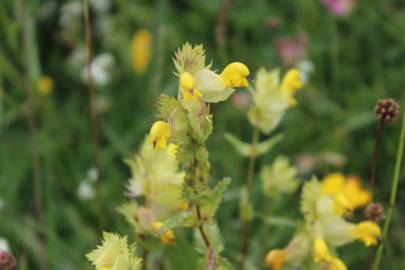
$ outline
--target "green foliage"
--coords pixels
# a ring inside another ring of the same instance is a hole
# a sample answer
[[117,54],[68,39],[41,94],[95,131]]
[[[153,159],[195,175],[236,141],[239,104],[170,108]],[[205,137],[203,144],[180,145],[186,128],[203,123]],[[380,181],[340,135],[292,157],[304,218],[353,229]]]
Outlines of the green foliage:
[[268,152],[272,149],[272,147],[279,143],[283,138],[283,134],[279,134],[275,135],[268,139],[264,141],[260,142],[256,145],[254,150],[252,149],[252,145],[248,143],[246,143],[240,140],[235,136],[229,133],[225,133],[225,139],[234,147],[237,152],[243,156],[248,157],[252,156],[252,153],[255,153],[256,156],[262,155]]

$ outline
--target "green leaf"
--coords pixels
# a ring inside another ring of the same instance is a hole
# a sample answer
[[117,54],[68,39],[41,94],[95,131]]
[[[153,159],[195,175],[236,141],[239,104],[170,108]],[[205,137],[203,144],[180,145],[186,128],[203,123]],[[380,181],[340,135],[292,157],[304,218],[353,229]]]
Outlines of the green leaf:
[[246,187],[243,187],[241,190],[240,207],[239,211],[240,211],[239,215],[240,215],[241,220],[245,221],[249,221],[253,219],[254,213],[253,209],[250,199],[249,201],[248,191]]
[[[229,133],[225,133],[225,139],[234,147],[237,152],[243,156],[250,157],[254,151],[253,152],[252,146],[251,144],[243,142],[235,136]],[[283,135],[281,134],[277,134],[266,140],[257,144],[256,147],[255,152],[257,156],[261,155],[269,151],[272,147],[278,143],[283,139]]]
[[197,223],[195,215],[190,211],[183,211],[175,214],[169,218],[165,221],[162,228],[161,229],[161,234],[165,233],[167,230],[172,229],[178,227],[192,227],[196,226]]
[[231,181],[231,180],[228,176],[221,181],[215,187],[208,195],[204,196],[201,200],[202,213],[203,217],[209,220],[213,219],[218,208],[223,199],[226,190]]

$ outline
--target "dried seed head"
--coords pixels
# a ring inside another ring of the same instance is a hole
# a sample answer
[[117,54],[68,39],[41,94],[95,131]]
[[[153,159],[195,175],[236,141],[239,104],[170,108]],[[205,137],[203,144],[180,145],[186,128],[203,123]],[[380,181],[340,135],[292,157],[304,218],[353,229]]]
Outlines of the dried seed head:
[[384,210],[383,206],[379,203],[370,203],[365,210],[365,215],[368,220],[379,221],[381,221],[384,217]]
[[397,117],[400,113],[400,105],[390,98],[391,99],[380,99],[376,104],[374,110],[378,117],[383,121],[387,122],[391,121]]
[[15,270],[16,268],[16,260],[12,254],[8,252],[4,251],[0,251],[0,270]]

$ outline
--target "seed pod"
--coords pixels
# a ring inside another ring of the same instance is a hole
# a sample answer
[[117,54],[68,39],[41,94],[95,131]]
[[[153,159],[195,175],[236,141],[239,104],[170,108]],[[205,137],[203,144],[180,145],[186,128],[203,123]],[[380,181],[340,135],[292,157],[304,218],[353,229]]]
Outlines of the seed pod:
[[374,110],[377,115],[382,121],[387,122],[391,121],[397,117],[400,113],[400,105],[394,100],[390,98],[391,99],[382,99],[378,100],[375,106]]

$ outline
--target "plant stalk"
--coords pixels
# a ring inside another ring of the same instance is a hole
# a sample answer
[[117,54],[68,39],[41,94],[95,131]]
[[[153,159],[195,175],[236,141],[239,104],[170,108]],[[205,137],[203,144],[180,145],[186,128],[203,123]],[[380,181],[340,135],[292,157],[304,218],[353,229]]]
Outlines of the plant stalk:
[[[252,152],[249,161],[247,177],[246,181],[247,189],[247,194],[248,198],[247,199],[248,203],[251,203],[251,196],[253,184],[254,172],[256,161],[257,154],[256,149],[259,138],[260,132],[258,128],[259,127],[255,127],[253,134],[252,141]],[[243,270],[249,247],[250,225],[250,221],[244,221],[243,228],[243,238],[242,251],[241,270]]]
[[383,251],[389,228],[392,218],[396,200],[398,189],[399,179],[403,154],[405,135],[405,114],[402,117],[402,124],[400,137],[396,160],[393,177],[392,181],[390,198],[389,202],[389,206],[383,228],[383,232],[381,242],[377,250],[372,270],[378,270],[381,260]]
[[383,128],[384,124],[384,120],[380,119],[377,130],[376,135],[375,141],[373,149],[372,158],[371,170],[370,175],[370,189],[372,200],[374,199],[375,182],[376,172],[377,163],[378,151],[378,147],[381,140],[381,135]]

